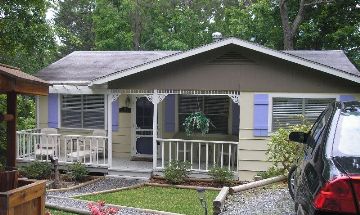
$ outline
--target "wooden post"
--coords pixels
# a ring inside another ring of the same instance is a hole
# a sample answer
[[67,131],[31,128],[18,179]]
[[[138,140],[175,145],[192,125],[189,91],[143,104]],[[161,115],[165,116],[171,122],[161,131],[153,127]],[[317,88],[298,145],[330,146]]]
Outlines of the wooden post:
[[[112,106],[113,94],[109,93],[111,94],[108,94],[107,103],[107,118],[108,140],[108,165],[111,169],[112,165]],[[104,158],[105,160],[105,155]]]
[[7,114],[9,114],[13,115],[13,120],[8,121],[7,124],[7,168],[10,170],[15,169],[16,161],[16,117],[17,101],[17,97],[16,93],[12,92],[8,93],[7,94]]

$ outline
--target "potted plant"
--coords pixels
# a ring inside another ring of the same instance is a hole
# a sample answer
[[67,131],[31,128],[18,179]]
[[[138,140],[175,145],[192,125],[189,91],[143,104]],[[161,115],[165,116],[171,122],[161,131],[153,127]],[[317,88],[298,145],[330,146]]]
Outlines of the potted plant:
[[18,171],[14,170],[7,171],[4,166],[4,165],[0,163],[0,192],[5,192],[15,188],[17,188],[18,182]]
[[187,136],[189,136],[193,133],[195,132],[199,132],[203,135],[207,134],[209,131],[210,124],[212,126],[214,126],[211,122],[209,118],[207,118],[205,114],[203,112],[199,111],[196,112],[192,113],[186,117],[184,122],[183,125],[185,128],[185,132]]

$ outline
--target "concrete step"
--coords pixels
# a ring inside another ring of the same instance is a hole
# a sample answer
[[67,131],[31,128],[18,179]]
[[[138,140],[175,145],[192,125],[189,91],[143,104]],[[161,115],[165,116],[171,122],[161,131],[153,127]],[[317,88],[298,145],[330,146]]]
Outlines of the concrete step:
[[150,179],[152,173],[152,169],[127,169],[115,168],[111,168],[109,169],[108,170],[108,175],[111,176],[117,176],[127,178],[137,178],[146,179]]

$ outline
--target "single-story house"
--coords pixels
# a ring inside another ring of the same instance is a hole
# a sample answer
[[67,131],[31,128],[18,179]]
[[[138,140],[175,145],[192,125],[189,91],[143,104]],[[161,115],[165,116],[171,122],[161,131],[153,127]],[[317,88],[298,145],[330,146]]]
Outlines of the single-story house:
[[[37,96],[37,112],[38,128],[33,130],[18,131],[18,162],[25,162],[37,159],[48,159],[48,155],[54,155],[59,158],[60,163],[82,162],[91,167],[101,169],[110,174],[126,175],[132,173],[136,175],[149,174],[153,171],[161,171],[171,160],[183,160],[191,163],[191,170],[202,173],[206,172],[214,165],[222,166],[236,173],[240,180],[251,180],[260,171],[266,171],[271,164],[266,159],[267,144],[270,134],[279,128],[297,122],[296,115],[303,114],[308,120],[314,120],[329,103],[336,100],[344,101],[360,99],[360,73],[341,50],[314,51],[279,51],[235,38],[227,38],[183,52],[177,51],[75,51],[38,72],[36,76],[52,83],[49,96]],[[185,135],[183,123],[186,116],[196,111],[202,111],[213,123],[207,135],[195,134],[189,136]]]

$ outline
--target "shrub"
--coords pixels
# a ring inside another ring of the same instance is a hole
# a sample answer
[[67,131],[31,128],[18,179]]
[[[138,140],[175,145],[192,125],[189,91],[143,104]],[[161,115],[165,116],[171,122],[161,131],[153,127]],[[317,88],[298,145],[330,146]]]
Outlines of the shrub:
[[187,177],[188,177],[189,171],[187,170],[190,166],[188,162],[176,161],[171,161],[166,167],[164,171],[164,176],[167,181],[172,184],[178,184],[184,182]]
[[4,165],[0,162],[0,172],[5,170],[5,169]]
[[287,128],[282,128],[278,129],[275,133],[271,135],[271,139],[268,144],[268,148],[267,153],[269,161],[273,162],[273,167],[280,170],[284,174],[290,169],[292,165],[296,162],[298,158],[302,157],[304,152],[303,144],[296,143],[289,140],[289,135],[292,131],[296,131],[307,132],[311,129],[311,124],[305,120],[303,116],[300,116],[302,123],[296,125],[290,126]]
[[276,168],[273,166],[271,167],[266,171],[264,172],[260,172],[256,175],[261,177],[261,179],[265,179],[277,176],[284,174],[283,170],[278,168]]
[[50,163],[44,162],[36,161],[27,166],[20,168],[20,171],[21,175],[30,179],[48,179],[51,175],[52,171],[52,167]]
[[79,182],[83,181],[88,175],[88,171],[85,166],[85,165],[79,162],[75,162],[77,163],[70,164],[68,167],[68,174],[71,179],[76,181]]
[[233,179],[234,176],[232,172],[226,168],[221,167],[217,166],[215,166],[209,170],[209,174],[213,179],[215,182],[221,184],[221,185],[230,184]]

